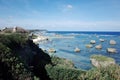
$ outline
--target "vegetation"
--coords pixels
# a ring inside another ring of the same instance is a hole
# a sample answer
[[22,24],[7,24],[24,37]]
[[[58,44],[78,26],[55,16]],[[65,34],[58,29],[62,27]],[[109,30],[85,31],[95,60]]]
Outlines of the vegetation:
[[46,69],[48,74],[51,79],[52,80],[79,80],[79,78],[80,74],[84,73],[84,71],[75,69],[70,68],[72,69],[68,68],[66,68],[58,66],[46,65]]
[[[51,58],[53,65],[46,65],[46,69],[48,74],[51,79],[52,80],[120,80],[120,75],[119,77],[120,71],[120,66],[116,65],[111,65],[106,67],[102,67],[96,68],[95,67],[87,71],[79,70],[81,69],[76,69],[74,66],[70,67],[68,66],[72,65],[71,61],[67,60],[67,61],[66,63],[66,59],[64,59],[52,56],[54,57]],[[98,55],[94,55],[91,57],[97,59],[101,61],[101,59],[103,59],[102,61],[105,61],[110,59],[111,60],[113,59],[104,56]],[[64,66],[61,66],[62,65]]]
[[77,69],[74,67],[72,62],[63,58],[59,58],[54,56],[54,57],[51,58],[53,65],[50,64],[46,65],[46,69],[48,74],[51,79],[52,80],[79,80],[79,76],[84,73],[85,73],[85,71]]
[[100,55],[92,55],[91,58],[96,60],[99,61],[114,61],[114,59],[112,58]]
[[2,76],[2,79],[7,80],[7,79],[16,80],[17,79],[18,80],[22,80],[27,79],[32,80],[32,76],[33,76],[30,71],[28,71],[25,67],[25,66],[21,61],[19,58],[20,57],[15,56],[17,55],[12,54],[10,48],[7,47],[1,43],[0,44],[0,66],[1,64],[0,70],[0,74],[1,72],[0,79]]
[[[1,64],[0,69],[0,80],[9,80],[7,79],[12,80],[32,80],[37,79],[39,78],[35,76],[37,75],[33,75],[36,74],[30,70],[30,66],[28,65],[33,65],[28,63],[30,62],[26,63],[26,58],[29,58],[29,56],[28,56],[24,58],[23,57],[24,55],[25,57],[27,53],[22,53],[21,54],[20,50],[24,50],[22,51],[25,52],[26,46],[28,46],[28,44],[30,45],[29,41],[26,34],[20,34],[13,33],[9,34],[0,34],[0,66]],[[22,56],[20,55],[25,54]],[[35,45],[33,43],[34,47]],[[32,45],[30,46],[31,48],[32,46]]]
[[120,71],[120,66],[116,65],[111,65],[107,67],[95,68],[94,68],[86,72],[86,74],[82,74],[79,78],[81,80],[120,80],[120,75],[119,77]]
[[75,67],[72,61],[68,60],[64,58],[60,58],[55,56],[53,56],[52,55],[51,60],[53,64],[53,65],[66,68],[75,68]]
[[21,46],[25,45],[26,41],[28,40],[27,35],[23,34],[19,34],[15,33],[17,34],[11,34],[7,35],[3,34],[0,34],[0,42],[2,42],[2,43],[10,48],[19,48]]
[[[68,67],[69,62],[68,60],[68,64],[66,64],[62,61],[66,60],[61,58],[56,57],[52,57],[51,59],[53,64],[55,65],[48,64],[47,66],[46,64],[46,69],[48,74],[51,79],[52,80],[120,80],[120,75],[119,77],[120,71],[120,66],[118,65],[111,65],[106,67],[102,67],[96,68],[95,67],[87,71],[82,71],[84,70],[77,69],[73,67]],[[64,67],[60,65],[65,64]],[[71,61],[70,62],[71,64]],[[62,62],[64,63],[61,63]]]

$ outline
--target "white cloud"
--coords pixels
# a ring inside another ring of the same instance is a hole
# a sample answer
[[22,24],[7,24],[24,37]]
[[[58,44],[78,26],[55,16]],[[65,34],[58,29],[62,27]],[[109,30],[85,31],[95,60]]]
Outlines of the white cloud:
[[70,4],[66,4],[68,5],[63,5],[61,9],[62,9],[62,12],[67,12],[72,10],[73,8],[74,7]]
[[90,21],[82,21],[66,20],[60,20],[56,21],[52,20],[51,21],[47,20],[38,20],[40,19],[36,20],[30,19],[18,20],[14,20],[11,22],[7,21],[9,20],[0,19],[0,25],[8,26],[9,24],[9,26],[14,25],[22,26],[26,28],[35,28],[42,29],[40,28],[44,29],[42,28],[49,30],[74,30],[83,31],[81,30],[86,31],[120,31],[120,23],[119,23],[120,21],[92,21],[94,22]]
[[86,31],[120,31],[120,25],[119,21],[97,21],[93,22],[87,21],[89,22],[85,21],[50,21],[52,22],[48,22],[43,24],[45,26],[43,27],[49,30],[71,30]]
[[68,9],[72,9],[73,7],[73,6],[69,4],[66,6]]

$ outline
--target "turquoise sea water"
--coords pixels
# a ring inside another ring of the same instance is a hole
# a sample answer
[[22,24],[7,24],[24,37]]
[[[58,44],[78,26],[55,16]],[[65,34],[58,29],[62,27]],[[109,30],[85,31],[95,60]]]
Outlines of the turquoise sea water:
[[[48,32],[43,34],[43,35],[48,36],[49,36],[49,41],[41,42],[39,45],[39,47],[47,50],[51,48],[54,48],[56,51],[56,53],[52,55],[55,55],[59,57],[66,58],[73,61],[76,67],[79,68],[87,70],[91,68],[92,66],[91,62],[90,61],[90,56],[94,54],[99,54],[114,58],[115,59],[117,64],[120,64],[120,32],[64,32],[60,31],[62,32],[53,31],[55,32],[51,31],[53,32]],[[117,53],[113,54],[108,53],[106,50],[108,48],[115,48],[117,49]],[[95,40],[96,42],[96,44],[93,44],[93,48],[86,48],[86,46],[85,45],[90,43],[90,40]],[[115,45],[110,45],[109,42],[110,40],[114,40],[118,43]],[[100,50],[98,50],[94,47],[97,45],[100,44],[102,45],[102,49]],[[78,53],[74,52],[74,49],[77,47],[81,49],[82,50]],[[100,42],[99,39],[105,39],[105,41],[104,42]]]

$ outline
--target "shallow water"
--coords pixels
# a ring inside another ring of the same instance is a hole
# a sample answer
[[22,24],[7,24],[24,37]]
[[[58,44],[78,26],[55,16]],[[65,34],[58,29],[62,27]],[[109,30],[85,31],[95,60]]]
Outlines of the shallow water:
[[[50,37],[49,41],[45,42],[41,42],[39,45],[39,47],[47,50],[50,48],[54,48],[57,52],[54,55],[64,58],[66,58],[73,61],[76,67],[79,68],[87,70],[91,68],[92,66],[90,60],[90,56],[94,54],[100,54],[111,57],[115,59],[117,64],[119,64],[120,62],[120,36],[117,34],[112,35],[113,33],[109,34],[108,35],[106,31],[106,34],[102,34],[98,33],[100,34],[92,33],[94,34],[87,33],[89,34],[85,33],[78,33],[80,32],[76,33],[72,32],[73,33],[69,32],[65,33],[61,32],[63,33],[58,32],[60,33],[55,32],[51,32],[49,33],[43,34]],[[95,45],[94,43],[93,48],[86,48],[85,45],[90,43],[90,40],[96,40],[96,44]],[[107,48],[116,48],[118,52],[114,54],[111,54],[106,51]],[[115,40],[117,43],[117,45],[110,45],[109,42],[111,39]],[[102,45],[102,49],[100,50],[95,49],[95,46],[97,45],[100,44]],[[78,53],[74,52],[74,49],[77,47],[81,49],[82,50]],[[69,37],[67,38],[54,38],[52,37],[57,35],[56,34],[60,36]],[[100,42],[99,39],[101,39],[101,38],[106,40],[104,42]],[[70,36],[75,37],[73,38],[69,38]]]

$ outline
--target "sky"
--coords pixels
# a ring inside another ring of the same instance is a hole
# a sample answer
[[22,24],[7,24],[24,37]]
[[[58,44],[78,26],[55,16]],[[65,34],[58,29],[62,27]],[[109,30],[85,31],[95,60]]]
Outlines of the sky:
[[52,31],[120,31],[120,0],[0,0],[0,28],[14,26],[20,26],[27,29],[46,29]]

